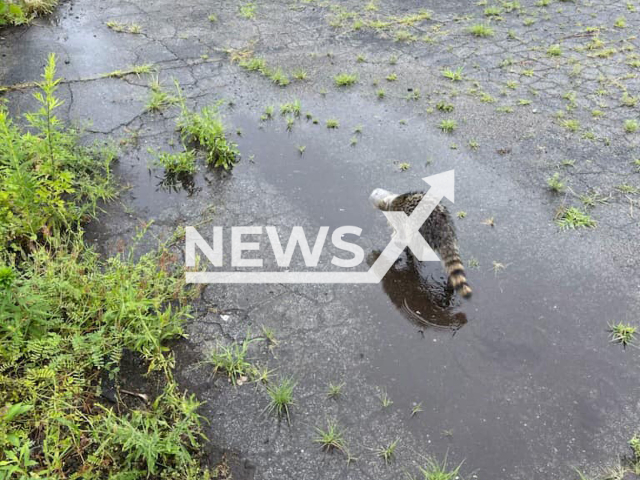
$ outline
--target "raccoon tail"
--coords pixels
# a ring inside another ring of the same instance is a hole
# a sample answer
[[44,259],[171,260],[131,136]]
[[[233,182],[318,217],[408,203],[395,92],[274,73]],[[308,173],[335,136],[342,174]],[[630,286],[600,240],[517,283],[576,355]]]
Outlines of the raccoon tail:
[[468,300],[472,295],[472,290],[468,284],[466,279],[464,267],[459,255],[457,247],[451,248],[443,248],[440,252],[442,261],[448,276],[449,283],[455,290],[459,294]]

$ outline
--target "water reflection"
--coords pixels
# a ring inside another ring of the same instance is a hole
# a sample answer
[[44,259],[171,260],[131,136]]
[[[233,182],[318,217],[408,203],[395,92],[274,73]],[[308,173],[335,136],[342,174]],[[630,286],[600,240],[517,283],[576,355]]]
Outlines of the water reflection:
[[[381,283],[383,290],[399,311],[408,319],[422,329],[427,328],[434,328],[451,329],[454,333],[468,322],[465,313],[454,311],[455,298],[453,290],[448,286],[446,278],[436,279],[426,273],[423,265],[413,260],[413,256],[404,254],[394,265],[384,277]],[[381,252],[377,250],[370,254],[367,260],[368,265],[373,264]]]

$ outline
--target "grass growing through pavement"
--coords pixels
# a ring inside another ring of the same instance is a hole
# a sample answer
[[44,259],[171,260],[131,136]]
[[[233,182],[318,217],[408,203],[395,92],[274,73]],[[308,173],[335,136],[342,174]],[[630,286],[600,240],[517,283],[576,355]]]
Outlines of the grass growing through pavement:
[[58,3],[58,0],[18,0],[14,1],[0,0],[0,26],[5,25],[19,25],[28,23],[34,18],[39,15],[50,14]]
[[461,81],[463,78],[463,67],[458,67],[454,70],[452,70],[448,68],[442,71],[442,75],[446,78],[447,78],[453,81]]
[[379,447],[376,451],[377,456],[383,459],[387,465],[388,464],[395,459],[395,451],[399,442],[399,439],[396,439],[388,445]]
[[290,377],[282,379],[279,384],[267,386],[266,390],[270,398],[269,403],[265,409],[266,413],[275,413],[279,418],[286,417],[288,423],[290,424],[290,408],[294,405],[293,392],[296,386],[296,382]]
[[146,106],[147,110],[155,112],[160,111],[170,106],[178,103],[179,101],[178,97],[171,95],[164,90],[159,80],[158,75],[152,78],[149,86],[150,90],[150,96]]
[[350,86],[356,83],[359,77],[355,74],[342,73],[335,76],[334,79],[336,86],[341,87],[346,86]]
[[[103,157],[79,145],[75,133],[66,129],[55,113],[62,103],[56,96],[55,57],[51,55],[36,98],[41,108],[26,115],[29,132],[12,123],[4,106],[0,106],[0,276],[0,400],[0,478],[81,478],[90,480],[108,478],[201,478],[205,475],[194,453],[202,437],[196,399],[179,392],[172,375],[173,357],[165,345],[168,340],[182,336],[182,324],[188,316],[188,294],[181,271],[170,268],[176,263],[172,253],[165,248],[137,256],[132,249],[105,260],[84,244],[81,222],[94,213],[96,201],[113,197],[110,169],[111,154]],[[100,397],[102,380],[109,377],[119,382],[119,363],[126,349],[145,360],[149,372],[161,377],[164,387],[150,403],[131,406],[108,403]]]
[[328,398],[333,399],[337,399],[342,396],[342,389],[344,388],[345,384],[344,382],[339,383],[341,384],[336,384],[330,383],[328,387],[327,396]]
[[154,161],[154,165],[163,167],[167,173],[176,175],[183,174],[191,174],[195,173],[197,169],[196,164],[196,157],[195,150],[184,150],[184,151],[176,153],[161,152],[157,153]]
[[228,170],[232,169],[239,160],[239,153],[237,145],[227,140],[225,126],[219,113],[219,107],[222,101],[212,106],[205,107],[199,112],[194,112],[188,109],[182,92],[177,82],[178,102],[181,108],[181,114],[176,121],[184,142],[193,142],[205,150],[207,156],[206,160],[208,164]]
[[314,443],[318,443],[325,452],[330,452],[334,450],[338,450],[344,453],[347,451],[345,442],[342,430],[336,420],[328,420],[326,429],[315,427],[317,435],[314,439]]
[[473,35],[477,37],[490,37],[495,34],[494,29],[489,26],[485,24],[475,24],[470,27],[468,31]]
[[563,230],[569,229],[588,228],[594,228],[598,223],[590,217],[587,213],[576,207],[562,208],[556,217],[556,224]]
[[457,123],[455,120],[451,119],[443,119],[440,123],[439,127],[443,132],[448,133],[452,133],[457,127]]
[[419,467],[420,472],[423,476],[425,480],[454,480],[459,478],[459,473],[462,463],[455,467],[450,469],[447,464],[447,459],[445,455],[444,461],[440,462],[432,457],[428,458],[425,465]]
[[565,186],[560,177],[560,175],[557,171],[554,175],[547,179],[547,184],[550,189],[554,192],[557,193],[561,193],[565,188]]
[[232,384],[236,385],[243,377],[249,379],[253,377],[255,373],[255,367],[247,359],[249,346],[256,340],[249,340],[250,332],[247,332],[246,340],[241,343],[233,342],[230,346],[218,345],[210,352],[207,362],[214,367],[214,373],[222,372],[226,374]]
[[620,322],[616,324],[610,324],[609,329],[611,341],[615,343],[619,343],[626,347],[627,345],[632,343],[635,338],[635,334],[637,330],[637,328],[631,325]]

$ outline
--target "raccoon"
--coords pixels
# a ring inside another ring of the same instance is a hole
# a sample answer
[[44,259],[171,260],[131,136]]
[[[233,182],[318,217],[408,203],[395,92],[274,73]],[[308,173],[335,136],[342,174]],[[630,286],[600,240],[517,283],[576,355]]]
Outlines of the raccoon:
[[[449,285],[464,298],[471,298],[472,290],[467,282],[464,267],[459,255],[457,241],[457,237],[452,219],[446,207],[438,204],[419,230],[426,241],[439,255],[448,276]],[[413,192],[397,195],[383,189],[375,189],[369,199],[376,208],[386,211],[402,211],[409,216],[424,197],[425,192]]]

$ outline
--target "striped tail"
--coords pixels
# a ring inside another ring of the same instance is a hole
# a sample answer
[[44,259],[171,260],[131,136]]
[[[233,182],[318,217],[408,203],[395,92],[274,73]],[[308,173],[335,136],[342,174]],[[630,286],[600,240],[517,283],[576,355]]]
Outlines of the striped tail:
[[468,284],[465,274],[465,270],[456,247],[450,248],[441,249],[441,258],[448,276],[449,283],[455,290],[459,294],[468,300],[472,295],[472,290]]

